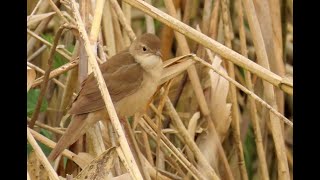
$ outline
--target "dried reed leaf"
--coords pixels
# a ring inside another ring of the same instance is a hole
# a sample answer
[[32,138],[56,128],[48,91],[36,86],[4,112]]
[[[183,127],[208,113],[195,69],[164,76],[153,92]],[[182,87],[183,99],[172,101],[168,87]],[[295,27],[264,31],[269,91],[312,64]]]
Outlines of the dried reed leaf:
[[82,168],[86,167],[88,164],[94,160],[94,158],[91,154],[83,152],[79,152],[81,153],[78,153],[77,158],[82,160],[84,163],[83,162],[83,166]]
[[[231,104],[227,102],[227,96],[229,89],[229,82],[218,74],[210,70],[209,73],[210,77],[211,93],[210,102],[209,104],[212,116],[220,139],[223,140],[230,126],[231,118],[229,118],[231,111]],[[214,168],[218,167],[217,164],[218,163],[217,158],[217,150],[218,152],[217,142],[213,141],[214,139],[212,129],[208,129],[199,136],[197,140],[197,144],[200,150],[203,154],[208,160],[208,161]],[[212,65],[216,68],[223,72],[227,75],[226,71],[221,65],[222,60],[217,54],[213,60]]]
[[30,179],[31,180],[47,180],[49,177],[47,172],[44,168],[40,161],[38,159],[34,151],[31,151],[28,157],[27,168],[29,173]]
[[[213,119],[215,124],[217,128],[217,132],[219,133],[219,136],[222,140],[230,125],[230,120],[229,118],[231,110],[231,103],[227,103],[227,97],[229,89],[229,82],[218,74],[212,71],[211,69],[209,72],[211,85],[211,92],[210,107]],[[212,65],[226,75],[227,75],[226,71],[225,70],[221,65],[222,60],[221,59],[217,54],[214,58]]]
[[190,54],[188,55],[186,55],[171,59],[164,62],[164,68],[163,70],[161,79],[159,84],[163,84],[164,83],[170,79],[178,75],[183,72],[187,69],[193,64],[196,62],[190,59],[190,58],[194,56]]
[[28,27],[46,18],[51,16],[52,15],[56,13],[57,12],[49,12],[51,13],[46,13],[34,15],[29,18],[29,16],[27,16],[28,21],[27,22],[27,27]]
[[28,92],[32,85],[36,77],[36,73],[35,70],[27,66],[27,92]]
[[80,180],[85,179],[104,180],[108,176],[109,172],[113,165],[114,160],[116,156],[116,149],[117,148],[113,147],[107,150],[95,159],[80,172],[74,179]]
[[196,112],[191,118],[188,125],[188,131],[190,135],[190,137],[194,139],[194,138],[197,128],[198,121],[200,117],[200,112]]

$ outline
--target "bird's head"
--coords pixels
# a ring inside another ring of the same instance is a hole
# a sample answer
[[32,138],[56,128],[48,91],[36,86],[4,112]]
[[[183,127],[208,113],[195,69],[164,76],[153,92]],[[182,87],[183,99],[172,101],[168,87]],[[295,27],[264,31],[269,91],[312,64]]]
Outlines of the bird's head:
[[160,39],[155,35],[148,33],[146,33],[136,38],[132,43],[129,49],[129,52],[134,56],[136,61],[141,64],[141,66],[148,69],[153,68],[156,66],[160,63],[162,63],[161,57],[162,59],[162,57],[160,49]]

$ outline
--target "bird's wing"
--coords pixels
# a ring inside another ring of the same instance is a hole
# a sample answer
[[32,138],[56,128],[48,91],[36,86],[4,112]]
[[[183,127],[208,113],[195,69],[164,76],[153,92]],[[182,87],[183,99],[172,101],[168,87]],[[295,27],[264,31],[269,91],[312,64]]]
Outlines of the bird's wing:
[[[110,94],[111,98],[114,103],[117,102],[127,96],[132,94],[138,90],[143,80],[143,68],[139,64],[135,62],[134,58],[128,51],[124,51],[109,59],[108,61],[100,65],[100,68]],[[99,110],[104,108],[105,104],[103,100],[95,78],[92,73],[91,73],[83,83],[77,97],[73,103],[69,111],[70,114],[82,114],[91,112]]]

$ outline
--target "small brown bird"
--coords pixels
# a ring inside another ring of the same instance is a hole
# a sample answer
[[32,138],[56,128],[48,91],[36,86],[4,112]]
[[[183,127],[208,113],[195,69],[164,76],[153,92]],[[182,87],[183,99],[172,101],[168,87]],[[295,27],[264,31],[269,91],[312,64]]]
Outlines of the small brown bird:
[[[160,80],[163,67],[160,50],[160,41],[158,37],[152,34],[147,33],[142,35],[134,40],[128,49],[120,52],[101,65],[100,68],[116,110],[119,117],[131,116],[135,113],[144,111],[147,104],[150,99],[156,91]],[[56,146],[49,155],[48,160],[53,161],[65,149],[79,139],[79,137],[85,133],[88,128],[96,122],[103,119],[108,118],[108,114],[95,78],[92,73],[81,83],[81,88],[68,113],[72,115],[72,119],[64,135],[59,140]]]

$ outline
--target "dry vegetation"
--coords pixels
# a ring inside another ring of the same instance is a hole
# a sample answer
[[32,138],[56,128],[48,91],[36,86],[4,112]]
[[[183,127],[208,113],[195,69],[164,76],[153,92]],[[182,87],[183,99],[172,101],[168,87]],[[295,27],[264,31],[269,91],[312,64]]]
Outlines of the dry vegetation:
[[[28,118],[27,136],[28,140],[28,179],[143,179],[243,179],[265,180],[270,179],[292,180],[292,138],[293,124],[292,95],[293,91],[292,74],[293,55],[292,50],[292,0],[268,0],[264,1],[236,0],[109,0],[28,0],[27,34]],[[146,32],[157,34],[160,38],[165,69],[160,87],[149,105],[146,113],[129,117],[127,123],[131,128],[122,128],[105,87],[100,89],[106,104],[111,120],[102,120],[93,127],[79,140],[67,150],[51,165],[46,158],[68,125],[69,119],[67,109],[78,91],[80,84],[90,72],[94,73],[101,87],[105,86],[98,65],[128,46],[135,37]],[[127,141],[138,155],[133,155],[128,146]],[[134,138],[129,138],[123,134],[132,134]]]

